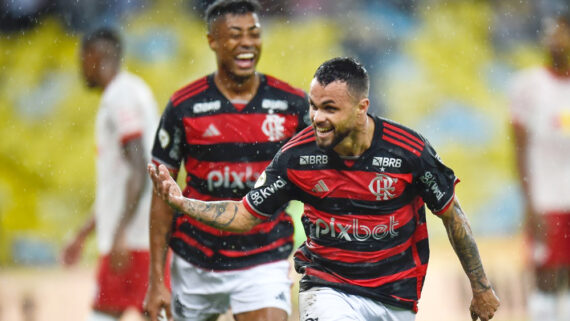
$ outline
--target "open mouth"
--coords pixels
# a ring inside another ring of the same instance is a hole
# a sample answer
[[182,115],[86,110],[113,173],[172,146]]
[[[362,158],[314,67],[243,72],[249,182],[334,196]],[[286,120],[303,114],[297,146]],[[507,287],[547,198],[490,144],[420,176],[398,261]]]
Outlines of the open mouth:
[[254,63],[255,56],[254,53],[241,53],[235,57],[236,64],[237,64],[239,68],[248,69],[253,67]]
[[315,127],[316,133],[317,131],[317,136],[325,136],[330,133],[333,132],[334,128],[332,127]]

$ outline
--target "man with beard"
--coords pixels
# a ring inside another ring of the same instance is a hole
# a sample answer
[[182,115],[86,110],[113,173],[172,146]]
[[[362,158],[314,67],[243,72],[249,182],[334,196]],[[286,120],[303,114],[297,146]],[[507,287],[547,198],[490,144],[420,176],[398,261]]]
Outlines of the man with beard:
[[[280,147],[297,132],[308,125],[308,101],[305,93],[273,77],[255,72],[261,51],[261,28],[258,17],[259,4],[252,0],[220,0],[213,3],[206,11],[209,45],[216,55],[217,71],[191,83],[173,94],[161,118],[152,153],[154,164],[163,164],[175,178],[182,161],[187,174],[184,196],[207,201],[230,199],[239,200],[248,192]],[[286,320],[290,310],[291,281],[289,277],[290,264],[288,260],[293,244],[293,231],[292,218],[284,212],[285,204],[275,209],[274,216],[254,228],[245,235],[217,230],[191,217],[174,212],[156,193],[152,199],[150,236],[151,242],[151,259],[150,282],[146,302],[146,311],[154,321],[163,308],[170,319],[171,312],[175,320],[214,320],[230,308],[237,320]],[[167,244],[174,252],[171,273],[172,296],[161,280],[163,273]]]
[[303,130],[282,147],[251,190],[241,201],[226,201],[206,202],[184,197],[164,166],[149,165],[149,174],[153,180],[155,192],[171,206],[193,218],[218,229],[246,233],[260,223],[274,216],[273,212],[291,199],[305,202],[303,221],[308,240],[295,253],[295,268],[302,275],[299,298],[301,320],[414,320],[428,264],[429,248],[424,204],[442,220],[453,246],[470,281],[473,294],[470,310],[472,319],[490,320],[500,304],[485,274],[468,221],[455,196],[454,189],[457,179],[452,170],[445,166],[427,140],[418,133],[395,122],[368,114],[369,75],[360,64],[351,58],[335,58],[324,63],[318,68],[312,81],[309,94],[312,126]]

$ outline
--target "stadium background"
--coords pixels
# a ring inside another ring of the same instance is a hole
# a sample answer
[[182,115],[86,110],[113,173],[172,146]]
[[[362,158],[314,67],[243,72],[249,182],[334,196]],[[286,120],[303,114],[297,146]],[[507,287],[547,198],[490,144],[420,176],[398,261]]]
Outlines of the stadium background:
[[[373,111],[419,130],[432,142],[445,162],[454,169],[461,180],[457,192],[470,219],[482,253],[483,260],[503,302],[503,307],[495,318],[500,321],[523,321],[527,280],[524,271],[524,249],[521,237],[521,195],[515,177],[506,95],[509,79],[516,70],[543,62],[537,30],[543,17],[557,9],[557,1],[325,1],[267,1],[261,1],[268,12],[262,17],[264,48],[258,70],[281,78],[306,90],[317,66],[326,59],[341,55],[357,56],[365,64],[372,76],[372,101]],[[152,88],[162,109],[172,92],[191,80],[215,69],[214,57],[206,44],[204,24],[199,15],[207,1],[78,1],[0,1],[0,207],[0,320],[79,320],[86,315],[93,286],[92,279],[96,253],[93,239],[89,244],[81,267],[63,271],[58,265],[59,252],[86,217],[93,200],[94,184],[94,147],[93,126],[99,95],[84,88],[79,70],[78,45],[83,31],[96,25],[109,24],[119,26],[126,43],[125,68],[142,76]],[[450,247],[439,219],[430,215],[429,226],[432,249],[432,258],[417,320],[468,320],[469,288],[461,267]],[[303,242],[302,231],[296,231],[296,243]],[[297,203],[292,210],[298,215],[300,207]]]

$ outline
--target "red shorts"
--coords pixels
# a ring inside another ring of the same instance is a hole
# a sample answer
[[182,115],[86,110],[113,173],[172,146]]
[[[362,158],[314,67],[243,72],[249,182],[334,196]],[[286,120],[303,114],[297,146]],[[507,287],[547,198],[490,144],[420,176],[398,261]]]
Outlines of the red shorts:
[[133,307],[142,312],[142,307],[148,284],[148,280],[150,256],[148,251],[131,251],[131,256],[130,265],[123,270],[118,272],[114,271],[110,265],[110,256],[106,255],[99,258],[99,263],[97,277],[97,291],[93,308],[96,310],[107,312],[122,313],[129,307]]
[[538,267],[548,268],[570,267],[570,213],[549,213],[542,216],[546,229],[544,242],[536,241],[529,237],[532,253],[531,251],[533,263]]

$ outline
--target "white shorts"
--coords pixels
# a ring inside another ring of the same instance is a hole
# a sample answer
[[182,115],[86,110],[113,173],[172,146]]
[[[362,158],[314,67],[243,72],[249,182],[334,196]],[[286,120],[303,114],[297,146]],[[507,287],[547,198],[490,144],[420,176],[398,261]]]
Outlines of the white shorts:
[[292,281],[289,277],[290,263],[286,260],[265,264],[242,270],[214,272],[201,269],[189,263],[174,253],[172,263],[171,273],[172,295],[172,308],[173,316],[176,321],[191,320],[206,320],[214,315],[223,314],[230,308],[233,314],[237,314],[272,307],[282,309],[290,316],[291,310],[291,293]]
[[314,287],[310,289],[299,293],[299,299],[300,321],[315,321],[319,320],[334,321],[415,321],[415,315],[413,311],[391,306],[385,305],[380,302],[364,297],[345,293],[329,287]]

